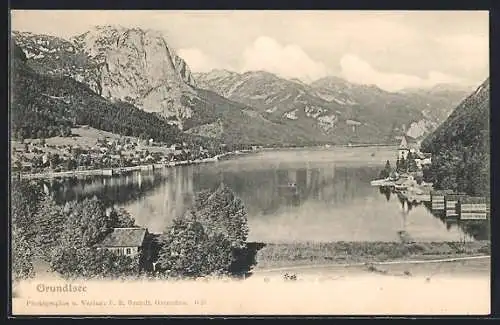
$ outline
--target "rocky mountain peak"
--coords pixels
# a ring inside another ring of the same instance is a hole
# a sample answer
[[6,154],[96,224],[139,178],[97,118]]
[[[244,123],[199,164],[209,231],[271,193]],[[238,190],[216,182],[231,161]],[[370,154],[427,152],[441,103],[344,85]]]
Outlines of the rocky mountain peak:
[[[151,112],[157,112],[166,117],[173,118],[172,122],[182,127],[182,121],[192,116],[192,111],[187,99],[195,95],[193,88],[196,84],[194,77],[185,61],[170,47],[162,33],[154,30],[135,28],[126,28],[119,26],[97,26],[83,34],[76,36],[71,40],[81,52],[85,53],[92,63],[90,67],[94,72],[94,90],[106,98],[123,100]],[[89,78],[82,78],[83,82],[88,82]]]
[[339,85],[345,85],[349,84],[343,79],[335,76],[328,76],[319,79],[311,83],[312,86],[317,87],[326,87],[333,88]]
[[79,45],[81,49],[91,57],[95,58],[101,62],[98,63],[116,63],[124,67],[137,65],[158,80],[173,79],[191,86],[195,86],[195,82],[191,72],[184,60],[180,58],[172,48],[168,46],[166,39],[161,32],[149,29],[131,28],[126,28],[119,26],[111,26],[97,26],[85,33],[75,37],[71,40],[75,43]]
[[38,72],[44,74],[69,76],[85,84],[98,94],[108,99],[124,101],[150,112],[159,113],[181,128],[184,121],[193,115],[191,102],[196,95],[194,78],[187,64],[168,44],[162,33],[154,30],[105,25],[93,27],[89,31],[68,40],[53,36],[19,32],[13,32],[13,38],[20,45],[29,61],[29,65]]

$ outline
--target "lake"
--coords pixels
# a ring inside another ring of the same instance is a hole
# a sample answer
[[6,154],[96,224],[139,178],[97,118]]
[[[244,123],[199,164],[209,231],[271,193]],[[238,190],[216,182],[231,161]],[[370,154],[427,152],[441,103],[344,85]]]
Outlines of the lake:
[[65,201],[96,195],[119,207],[124,207],[134,216],[138,224],[147,228],[152,232],[161,232],[169,225],[174,217],[183,214],[189,207],[196,192],[205,189],[215,189],[223,182],[241,198],[248,211],[249,240],[266,242],[321,241],[400,241],[398,231],[405,230],[414,241],[449,241],[483,239],[487,232],[484,222],[467,227],[457,222],[447,222],[432,215],[424,205],[409,207],[402,203],[395,194],[381,192],[378,188],[370,186],[370,180],[377,178],[387,159],[395,165],[396,147],[331,147],[333,148],[275,150],[253,153],[233,159],[211,163],[162,169],[149,172],[137,172],[129,175],[114,177],[94,177],[84,180],[75,179],[45,184],[45,190],[54,193],[58,200]]

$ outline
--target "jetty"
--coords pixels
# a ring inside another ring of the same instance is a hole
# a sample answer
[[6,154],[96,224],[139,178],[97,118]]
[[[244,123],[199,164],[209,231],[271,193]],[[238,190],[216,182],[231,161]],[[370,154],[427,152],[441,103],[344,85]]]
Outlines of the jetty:
[[464,193],[460,193],[456,194],[453,194],[445,195],[444,199],[445,205],[445,216],[448,218],[459,218],[459,200],[464,198],[467,195]]
[[431,207],[432,213],[438,216],[442,216],[448,219],[467,220],[486,220],[490,218],[490,200],[486,197],[472,197],[460,192],[457,193],[451,190],[439,190],[431,192]]
[[433,213],[440,214],[444,214],[445,210],[445,196],[451,194],[453,194],[453,190],[434,190],[430,192],[431,205],[431,209]]
[[389,187],[393,187],[395,186],[395,182],[389,179],[380,179],[378,180],[374,180],[370,182],[371,186]]
[[484,220],[488,219],[490,210],[489,203],[489,199],[482,197],[463,197],[458,200],[458,209],[459,219],[464,220]]

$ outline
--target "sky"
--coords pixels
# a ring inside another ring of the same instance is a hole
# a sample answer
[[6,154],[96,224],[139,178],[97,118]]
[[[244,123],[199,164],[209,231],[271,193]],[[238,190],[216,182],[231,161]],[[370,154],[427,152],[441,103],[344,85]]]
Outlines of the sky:
[[481,84],[489,73],[489,13],[485,11],[270,11],[245,11],[237,10],[215,11],[50,11],[11,11],[11,26],[13,30],[53,35],[66,38],[83,33],[96,25],[117,25],[162,31],[168,44],[186,61],[193,72],[207,72],[213,69],[224,69],[240,72],[262,70],[287,78],[296,78],[307,83],[330,75],[341,77],[353,83],[374,84],[385,90],[395,91],[407,88],[423,88],[446,82],[460,86],[473,86]]

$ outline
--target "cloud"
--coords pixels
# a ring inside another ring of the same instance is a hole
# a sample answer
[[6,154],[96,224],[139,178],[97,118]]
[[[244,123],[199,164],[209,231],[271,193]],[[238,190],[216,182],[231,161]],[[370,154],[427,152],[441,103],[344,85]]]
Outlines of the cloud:
[[436,71],[430,71],[425,79],[417,76],[397,73],[386,73],[379,71],[374,68],[367,62],[356,56],[351,54],[347,54],[342,57],[340,63],[342,71],[341,70],[342,77],[351,82],[361,84],[372,84],[376,85],[380,88],[389,91],[395,91],[407,88],[422,88],[431,87],[437,84],[444,83],[460,83],[464,82],[462,79]]
[[245,49],[243,55],[243,63],[241,69],[242,72],[249,71],[264,70],[273,73],[285,78],[297,78],[306,82],[318,79],[327,75],[327,69],[325,65],[310,58],[299,46],[294,44],[282,45],[270,37],[262,36],[256,39],[251,46]]
[[196,48],[188,48],[184,49],[177,50],[178,55],[185,60],[191,71],[196,72],[208,72],[214,69],[222,68],[222,64],[221,64],[214,59],[208,56],[200,50]]
[[482,35],[464,34],[460,34],[456,35],[448,35],[436,38],[437,43],[442,47],[442,50],[447,59],[449,65],[451,63],[457,67],[468,72],[476,70],[487,70],[489,65],[489,36],[486,34]]

